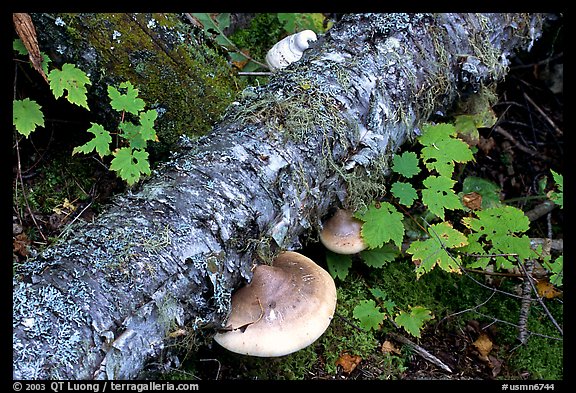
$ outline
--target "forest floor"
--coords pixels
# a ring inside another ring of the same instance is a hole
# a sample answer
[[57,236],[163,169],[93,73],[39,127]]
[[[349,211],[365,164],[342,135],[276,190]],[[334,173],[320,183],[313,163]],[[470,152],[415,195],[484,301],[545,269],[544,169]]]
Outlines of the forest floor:
[[[499,100],[493,107],[498,120],[494,127],[480,130],[480,141],[475,163],[466,168],[468,173],[491,181],[499,186],[504,199],[517,201],[516,206],[526,211],[537,205],[531,198],[541,193],[539,182],[546,177],[551,178],[550,169],[564,174],[562,52],[548,62],[532,63],[514,66],[504,82],[498,86]],[[79,158],[64,168],[59,162],[63,151],[70,151],[75,141],[58,140],[49,134],[21,141],[14,149],[13,170],[13,265],[18,264],[59,237],[71,222],[78,219],[90,221],[110,200],[111,196],[124,191],[124,185],[112,174],[94,160]],[[375,353],[359,358],[338,356],[337,363],[328,368],[326,360],[319,356],[313,363],[299,359],[305,370],[295,376],[299,379],[337,380],[350,379],[456,379],[460,380],[537,379],[546,373],[537,374],[527,365],[510,364],[504,356],[483,356],[476,342],[484,330],[476,320],[470,318],[460,330],[449,324],[435,324],[433,328],[424,330],[421,338],[413,341],[439,359],[450,368],[451,372],[444,370],[437,364],[413,352],[399,357],[392,363]],[[264,373],[264,377],[257,377],[248,367],[266,367],[278,362],[274,360],[250,361],[227,353],[216,346],[201,346],[193,362],[195,368],[187,375],[197,379],[232,379],[275,378]],[[555,209],[532,223],[535,231],[546,235],[553,226],[555,238],[562,238],[562,211]],[[383,334],[379,339],[379,349],[387,341],[397,349],[404,345]],[[27,198],[22,197],[21,184],[25,184]],[[513,353],[514,347],[509,345],[503,353]],[[55,189],[60,192],[58,198],[53,197]]]

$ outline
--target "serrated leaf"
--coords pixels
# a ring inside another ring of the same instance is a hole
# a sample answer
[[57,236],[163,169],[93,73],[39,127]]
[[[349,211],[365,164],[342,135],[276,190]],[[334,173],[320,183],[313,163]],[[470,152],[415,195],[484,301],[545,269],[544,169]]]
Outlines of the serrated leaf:
[[560,288],[563,284],[563,256],[561,255],[552,262],[547,262],[546,267],[552,274],[550,277],[550,283]]
[[370,288],[370,293],[375,297],[382,300],[386,300],[388,296],[381,288],[377,287],[375,288]]
[[[13,41],[13,48],[18,54],[23,55],[28,55],[28,51],[25,46],[22,40],[18,38]],[[52,61],[48,55],[43,52],[39,52],[42,58],[42,69],[45,75],[47,75],[48,71],[49,65]]]
[[140,133],[142,137],[145,141],[159,141],[154,127],[158,114],[155,110],[148,110],[144,112],[141,112],[139,116],[140,118]]
[[360,321],[361,328],[367,331],[372,330],[379,330],[381,324],[386,317],[379,309],[376,304],[373,300],[362,300],[358,305],[354,307],[353,312],[353,316]]
[[148,153],[140,150],[133,150],[128,147],[117,150],[114,154],[115,156],[111,163],[110,169],[115,171],[118,173],[119,177],[126,181],[129,185],[135,184],[140,178],[142,174],[149,174],[151,173],[148,160]]
[[224,36],[223,30],[227,28],[230,24],[230,13],[192,13],[191,15],[197,19],[203,26],[205,32],[211,36],[219,44],[225,46],[230,44],[229,40]]
[[363,221],[361,233],[364,240],[370,248],[377,248],[382,247],[386,242],[393,241],[401,249],[404,232],[404,228],[402,220],[403,216],[396,210],[394,206],[387,202],[382,202],[377,205],[373,204],[364,211],[355,213],[354,216]]
[[453,228],[450,223],[445,222],[431,225],[428,230],[430,237],[429,239],[416,241],[412,242],[406,252],[412,255],[412,260],[416,265],[416,274],[418,278],[425,273],[429,272],[436,266],[448,272],[460,273],[461,258],[460,255],[452,256],[448,253],[448,249],[462,247],[466,245],[468,240],[465,235]]
[[126,121],[119,124],[119,128],[120,132],[120,136],[124,138],[129,142],[130,148],[135,149],[146,149],[147,143],[143,138],[141,134],[141,127],[131,122]]
[[90,123],[93,125],[86,131],[94,134],[94,138],[89,141],[83,145],[78,147],[74,147],[72,154],[82,153],[87,154],[95,150],[99,155],[102,158],[110,153],[109,147],[112,140],[111,136],[109,131],[105,130],[104,127],[99,124],[95,123]]
[[120,83],[119,88],[126,89],[126,93],[122,93],[110,84],[107,89],[108,95],[111,100],[111,105],[113,109],[119,112],[125,111],[132,114],[137,115],[145,106],[145,101],[138,97],[139,91],[128,81]]
[[402,182],[398,182],[393,183],[390,189],[391,193],[398,199],[400,203],[408,207],[412,206],[413,203],[418,197],[417,193],[413,186],[409,183]]
[[338,278],[343,280],[348,276],[348,272],[352,265],[352,259],[350,255],[338,254],[327,250],[326,255],[327,267],[329,272],[334,279]]
[[[530,239],[526,236],[517,236],[529,229],[529,220],[521,210],[511,206],[503,206],[475,212],[477,217],[466,217],[462,219],[462,223],[468,228],[478,233],[480,237],[484,236],[486,246],[490,252],[494,253],[509,254],[518,254],[518,258],[525,259],[536,255],[530,246]],[[508,257],[496,257],[497,267],[508,268],[513,267],[516,261],[515,255]]]
[[563,208],[563,175],[559,174],[553,170],[551,170],[556,187],[557,187],[558,191],[551,191],[548,193],[548,197],[557,205],[561,208]]
[[375,268],[380,268],[384,266],[389,262],[394,260],[398,254],[398,250],[390,245],[385,245],[378,248],[361,251],[360,256],[364,263],[368,266]]
[[402,327],[410,334],[415,337],[420,338],[421,336],[420,332],[425,322],[434,318],[431,314],[431,311],[423,307],[419,306],[414,306],[416,307],[412,307],[409,314],[405,311],[401,311],[395,319],[396,324]]
[[475,192],[481,195],[482,199],[481,208],[484,209],[501,206],[500,197],[500,187],[494,183],[485,179],[472,176],[464,178],[462,189],[462,194],[467,194]]
[[48,74],[49,85],[55,97],[58,98],[64,95],[64,91],[68,91],[65,97],[68,101],[79,106],[89,109],[87,102],[87,92],[86,85],[91,85],[90,79],[88,77],[85,73],[74,65],[66,62],[62,67],[62,70],[54,69]]
[[467,236],[467,240],[468,244],[458,249],[458,251],[469,254],[472,254],[472,259],[465,265],[469,268],[478,268],[483,270],[487,268],[491,261],[491,256],[482,257],[482,255],[490,255],[484,249],[480,241],[481,234],[476,233],[472,233]]
[[459,139],[453,138],[456,133],[455,127],[449,124],[442,123],[437,125],[432,126],[428,125],[423,127],[423,133],[418,140],[424,146],[421,151],[420,155],[427,169],[431,171],[435,170],[440,176],[451,177],[453,173],[455,162],[462,163],[473,160],[473,155],[470,149],[466,143]]
[[26,137],[39,126],[44,127],[44,117],[39,104],[27,98],[20,100],[13,100],[13,124],[18,132]]
[[453,185],[457,182],[447,177],[441,176],[430,176],[423,181],[423,184],[426,188],[422,190],[422,203],[426,205],[431,212],[440,218],[444,220],[445,209],[454,210],[464,208],[459,198],[452,189]]
[[393,161],[392,170],[402,175],[407,178],[410,178],[422,171],[418,165],[418,158],[414,152],[404,152],[403,154],[394,156]]

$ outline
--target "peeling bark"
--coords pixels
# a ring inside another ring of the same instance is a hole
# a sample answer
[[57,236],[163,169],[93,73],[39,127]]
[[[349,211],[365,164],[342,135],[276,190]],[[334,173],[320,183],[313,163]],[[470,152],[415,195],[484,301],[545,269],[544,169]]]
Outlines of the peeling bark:
[[[184,146],[137,189],[116,198],[110,208],[93,223],[78,224],[72,237],[64,239],[18,269],[13,278],[13,378],[19,379],[135,379],[165,350],[170,333],[185,326],[191,334],[207,333],[225,323],[232,291],[250,278],[254,263],[266,263],[278,250],[298,250],[306,239],[315,239],[322,219],[333,205],[354,207],[367,202],[382,189],[390,156],[404,143],[417,135],[419,126],[434,112],[448,110],[456,99],[479,90],[481,86],[501,79],[506,73],[509,56],[518,49],[528,49],[539,36],[545,16],[524,14],[362,14],[345,16],[305,54],[301,61],[274,76],[267,86],[246,89],[210,134]],[[365,186],[362,193],[350,188],[359,184]]]

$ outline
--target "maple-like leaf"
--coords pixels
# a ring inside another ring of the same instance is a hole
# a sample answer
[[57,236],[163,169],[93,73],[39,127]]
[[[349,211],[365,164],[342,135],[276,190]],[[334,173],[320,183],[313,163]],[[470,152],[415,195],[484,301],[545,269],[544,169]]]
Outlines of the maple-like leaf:
[[424,146],[421,151],[420,155],[424,163],[428,170],[435,170],[440,176],[447,177],[451,177],[453,173],[455,162],[462,163],[473,160],[473,155],[467,144],[461,140],[453,137],[457,134],[454,125],[442,123],[437,125],[423,127],[423,133],[418,140]]
[[13,100],[13,124],[18,132],[28,138],[31,132],[35,130],[37,126],[44,126],[44,117],[39,104],[27,98],[20,100]]
[[404,226],[402,222],[403,216],[389,202],[381,202],[377,204],[373,204],[362,212],[357,212],[353,215],[364,222],[361,231],[362,237],[370,248],[375,248],[382,247],[386,242],[393,241],[401,249],[404,232]]
[[374,301],[375,300],[362,300],[353,310],[353,316],[360,321],[360,325],[364,330],[368,331],[372,329],[374,330],[378,330],[381,324],[386,317],[379,309]]
[[395,318],[395,322],[400,326],[404,328],[408,333],[416,337],[420,338],[421,336],[420,332],[425,322],[429,320],[434,318],[431,314],[430,310],[420,306],[412,307],[409,314],[405,311],[401,311],[397,317]]
[[343,280],[348,276],[348,272],[352,265],[352,260],[350,255],[338,254],[327,250],[326,255],[327,267],[329,272],[333,278],[338,278]]
[[126,89],[126,93],[124,94],[114,87],[109,85],[107,90],[109,98],[111,99],[111,105],[114,110],[121,112],[124,111],[136,115],[145,108],[145,101],[138,97],[138,90],[128,81],[120,83],[119,88]]
[[416,271],[417,279],[425,273],[429,272],[436,266],[437,266],[448,272],[460,272],[461,259],[460,255],[453,256],[448,253],[448,249],[462,247],[467,244],[466,236],[452,228],[451,224],[446,222],[431,225],[429,229],[430,238],[425,240],[413,241],[406,252],[412,255],[412,259],[417,266]]
[[551,170],[552,175],[557,187],[558,191],[551,191],[548,193],[548,197],[557,205],[561,208],[563,208],[563,175],[559,174],[555,171]]
[[66,62],[62,67],[62,70],[54,69],[48,74],[48,79],[50,83],[50,87],[55,97],[58,98],[62,96],[65,90],[67,91],[66,99],[70,102],[85,108],[89,109],[87,102],[87,92],[86,85],[91,85],[90,79],[88,77],[85,73],[74,65]]
[[394,260],[398,254],[398,250],[389,245],[385,245],[379,248],[363,250],[360,254],[361,258],[366,265],[372,267],[376,268],[380,268],[384,266],[389,262]]
[[418,165],[418,158],[414,152],[404,152],[403,154],[394,156],[393,161],[392,170],[402,175],[407,178],[410,178],[417,174],[421,171]]
[[140,178],[142,174],[149,174],[151,173],[148,160],[148,153],[141,150],[134,150],[128,147],[117,150],[114,154],[115,156],[111,163],[110,169],[118,172],[118,175],[130,185],[135,184]]
[[408,207],[412,206],[414,200],[416,200],[418,196],[416,191],[413,186],[409,183],[402,182],[396,181],[398,182],[393,183],[390,189],[391,193],[397,198],[398,198],[400,203]]
[[444,220],[445,209],[455,210],[463,208],[462,202],[453,190],[452,187],[456,182],[448,177],[442,176],[430,176],[423,181],[423,184],[426,188],[422,190],[422,202],[428,207],[429,211]]
[[105,130],[101,125],[96,123],[92,123],[92,126],[86,131],[94,134],[94,138],[89,141],[82,146],[74,147],[72,154],[81,153],[87,154],[95,150],[99,155],[102,158],[110,153],[109,147],[112,140],[111,136],[109,131]]

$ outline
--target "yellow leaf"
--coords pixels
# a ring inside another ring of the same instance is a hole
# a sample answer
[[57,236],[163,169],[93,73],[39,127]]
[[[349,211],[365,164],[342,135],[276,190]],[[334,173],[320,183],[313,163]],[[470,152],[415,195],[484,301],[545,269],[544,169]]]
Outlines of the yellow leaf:
[[554,287],[550,282],[546,281],[538,281],[536,286],[539,296],[549,299],[554,298],[561,295],[562,293],[554,288]]
[[493,345],[492,341],[490,339],[487,335],[482,333],[478,338],[473,344],[477,349],[479,353],[482,360],[484,360],[488,361],[488,355],[492,349]]
[[389,341],[387,340],[382,344],[381,349],[382,353],[388,353],[388,354],[392,353],[401,354],[401,352]]

